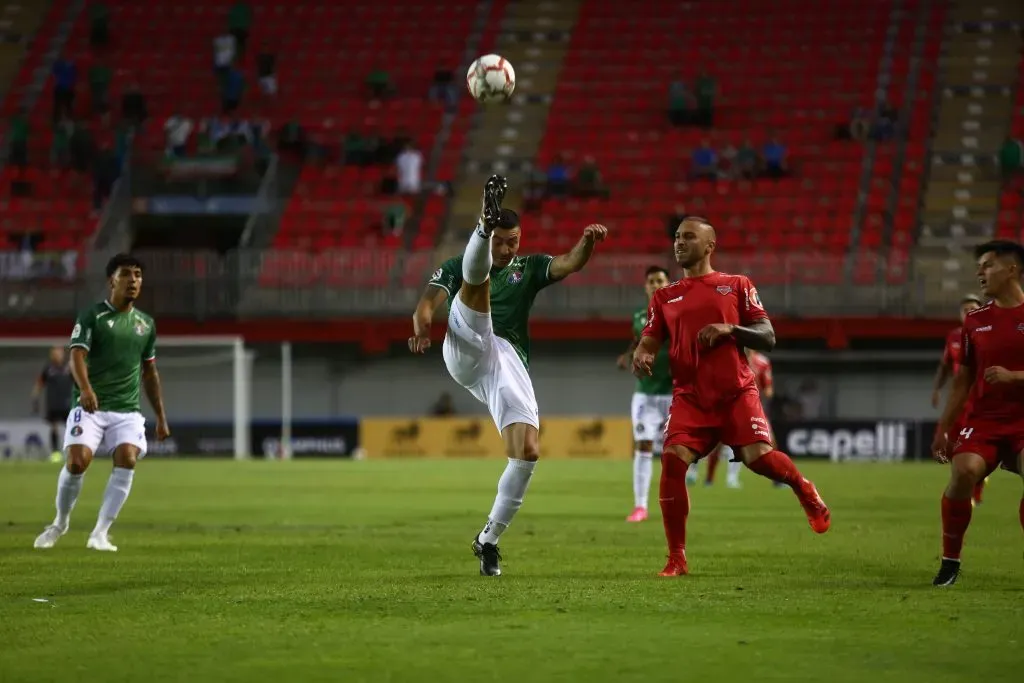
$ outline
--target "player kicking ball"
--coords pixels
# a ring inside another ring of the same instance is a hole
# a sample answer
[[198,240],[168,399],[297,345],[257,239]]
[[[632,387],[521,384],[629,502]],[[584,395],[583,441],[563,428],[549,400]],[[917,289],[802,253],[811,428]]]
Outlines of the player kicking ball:
[[[932,445],[934,457],[941,462],[951,462],[951,477],[941,500],[942,538],[943,551],[940,567],[933,581],[934,586],[951,586],[960,575],[962,545],[972,516],[972,494],[976,486],[999,467],[1024,475],[1024,291],[1020,282],[1024,268],[1024,247],[1011,241],[996,240],[977,247],[978,277],[983,293],[991,301],[965,316],[962,329],[961,367],[956,375]],[[1019,509],[1020,524],[1024,529],[1024,502],[1022,498]],[[959,431],[951,430],[955,423]]]
[[[651,375],[638,378],[631,402],[631,412],[634,446],[633,471],[634,508],[626,518],[626,522],[642,522],[648,518],[648,504],[654,454],[661,455],[664,429],[672,394],[672,382],[667,349],[662,349],[655,358]],[[645,273],[645,289],[648,305],[633,314],[633,339],[626,351],[616,360],[619,369],[627,369],[631,367],[633,352],[640,340],[642,332],[647,322],[647,312],[651,298],[657,290],[669,284],[668,270],[659,266],[650,266]]]
[[109,478],[96,524],[87,541],[87,549],[116,552],[108,533],[130,493],[136,462],[146,454],[145,420],[140,412],[140,382],[157,416],[156,435],[161,442],[170,435],[164,410],[160,382],[155,363],[156,328],[153,318],[133,307],[142,287],[143,266],[133,256],[118,254],[109,261],[106,270],[110,291],[109,298],[82,312],[77,319],[70,338],[71,368],[75,384],[71,412],[67,419],[63,446],[66,462],[58,477],[55,520],[35,539],[34,548],[51,549],[69,527],[70,516],[81,490],[85,473],[97,452],[113,454],[113,470]]
[[788,455],[776,449],[744,347],[767,353],[775,346],[775,333],[752,282],[745,276],[715,272],[710,264],[716,245],[715,230],[706,219],[692,216],[684,219],[677,229],[674,246],[676,261],[685,270],[683,279],[657,291],[652,298],[646,326],[632,361],[636,376],[650,376],[656,354],[667,342],[675,388],[664,443],[659,499],[668,546],[668,561],[660,576],[687,575],[686,528],[690,507],[686,482],[687,468],[721,443],[730,446],[750,470],[773,481],[784,483],[794,491],[814,532],[823,533],[830,528],[830,512],[812,483],[803,477]]
[[449,305],[448,324],[443,346],[443,359],[451,377],[488,408],[505,445],[508,463],[499,480],[497,494],[486,524],[471,544],[479,562],[481,576],[501,575],[498,541],[521,506],[539,456],[539,411],[528,369],[529,353],[528,320],[535,298],[541,290],[584,268],[598,243],[608,235],[605,226],[595,224],[584,227],[583,236],[569,253],[555,257],[547,255],[518,256],[522,231],[517,213],[501,206],[507,186],[505,178],[495,175],[486,182],[481,216],[462,256],[445,261],[431,277],[413,316],[414,335],[408,341],[411,352],[422,353],[430,347],[430,324],[436,309],[447,300]]

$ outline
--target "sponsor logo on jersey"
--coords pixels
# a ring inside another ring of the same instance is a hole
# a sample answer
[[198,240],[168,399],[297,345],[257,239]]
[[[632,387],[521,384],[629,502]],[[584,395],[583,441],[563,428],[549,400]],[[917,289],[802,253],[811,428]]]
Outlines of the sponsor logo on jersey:
[[523,277],[522,271],[514,271],[509,275],[507,280],[509,284],[517,284],[522,281]]
[[1019,325],[1018,323],[1017,330],[1019,332],[1024,333],[1024,323],[1020,323]]
[[109,329],[110,328],[112,328],[114,326],[115,322],[113,319],[111,319],[107,321]]
[[[684,296],[682,295],[677,297],[676,297],[667,301],[666,300],[666,304],[675,303],[683,300]],[[653,313],[651,317],[653,318]]]
[[149,331],[150,327],[140,320],[135,322],[134,329],[138,336],[145,336]]
[[721,295],[727,295],[732,293],[733,289],[730,285],[723,285],[716,287],[716,291]]
[[983,332],[987,332],[992,330],[992,325],[986,325],[988,326],[984,326],[976,328],[975,332],[979,333]]
[[76,425],[70,430],[70,434],[74,437],[82,436],[83,431],[82,426]]

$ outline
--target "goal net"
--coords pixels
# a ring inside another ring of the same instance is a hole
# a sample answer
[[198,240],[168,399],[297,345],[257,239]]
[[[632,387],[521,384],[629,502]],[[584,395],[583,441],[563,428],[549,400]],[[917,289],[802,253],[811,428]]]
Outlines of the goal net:
[[[142,411],[146,418],[151,453],[194,455],[195,436],[208,428],[210,432],[206,441],[211,444],[210,452],[228,452],[238,459],[249,458],[250,450],[252,353],[247,350],[241,337],[223,336],[159,336],[157,343],[157,365],[160,371],[165,406],[173,437],[162,444],[156,443],[153,433],[155,421],[144,391],[140,391]],[[0,381],[5,389],[0,395],[0,459],[45,458],[50,452],[50,427],[46,420],[48,399],[44,390],[38,401],[38,411],[33,410],[32,391],[48,362],[49,349],[56,348],[66,349],[67,337],[40,337],[36,338],[0,338]],[[182,435],[175,439],[175,424],[183,426]]]

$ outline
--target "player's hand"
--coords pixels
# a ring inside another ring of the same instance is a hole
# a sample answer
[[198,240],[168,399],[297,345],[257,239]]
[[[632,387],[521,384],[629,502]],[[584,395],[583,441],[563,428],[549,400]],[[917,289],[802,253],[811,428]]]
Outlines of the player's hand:
[[993,366],[985,369],[984,376],[986,381],[992,384],[997,384],[1010,383],[1015,381],[1015,373],[1001,366]]
[[722,323],[716,323],[708,325],[701,329],[698,335],[698,342],[704,346],[713,347],[723,338],[732,334],[734,329],[733,325]]
[[588,241],[592,243],[596,243],[604,241],[608,233],[608,229],[604,226],[600,224],[592,224],[585,227],[583,233],[583,237]]
[[79,402],[80,407],[88,413],[95,413],[98,409],[98,400],[94,391],[91,388],[81,391]]
[[633,357],[632,366],[632,371],[635,376],[640,377],[647,377],[652,376],[653,370],[652,371],[655,356],[651,353],[642,351],[638,351]]
[[624,353],[617,358],[616,363],[617,367],[621,370],[625,370],[629,368],[631,363],[631,359],[630,354]]
[[939,408],[941,401],[941,392],[937,389],[933,391],[931,397],[931,406],[934,408]]
[[414,335],[408,339],[408,346],[411,353],[422,354],[431,346],[429,323],[424,323],[414,317]]
[[940,423],[937,428],[934,435],[931,450],[933,458],[938,462],[944,464],[949,462],[948,451],[948,441],[947,436],[948,426]]
[[156,427],[156,439],[161,442],[170,437],[170,429],[166,419],[158,419]]

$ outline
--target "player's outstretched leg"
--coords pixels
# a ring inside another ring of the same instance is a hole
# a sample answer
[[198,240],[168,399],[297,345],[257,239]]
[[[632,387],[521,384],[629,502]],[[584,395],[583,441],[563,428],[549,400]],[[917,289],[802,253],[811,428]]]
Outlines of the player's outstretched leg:
[[686,575],[688,571],[686,556],[686,525],[690,507],[687,488],[687,472],[691,461],[696,461],[696,454],[681,446],[669,446],[662,452],[662,470],[659,491],[659,497],[668,549],[668,562],[658,576],[670,577]]
[[114,451],[114,466],[106,487],[96,524],[87,541],[87,548],[101,551],[116,552],[118,547],[111,543],[108,535],[110,528],[127,499],[131,489],[134,473],[134,469],[140,450],[135,445],[121,444]]
[[718,446],[706,459],[707,463],[706,476],[704,484],[712,487],[720,458],[722,447]]
[[788,455],[774,448],[766,442],[759,442],[742,447],[740,451],[741,458],[748,468],[760,475],[775,482],[788,486],[793,490],[805,512],[811,528],[817,533],[825,533],[830,527],[830,510],[822,499],[813,483],[804,477]]
[[498,547],[498,539],[511,523],[522,504],[539,456],[539,431],[532,424],[514,423],[501,430],[508,457],[508,463],[498,482],[497,494],[484,529],[473,539],[472,548],[480,563],[480,574],[486,576],[501,576],[500,562],[502,558]]
[[961,563],[960,558],[966,532],[972,517],[972,495],[974,487],[988,472],[986,462],[980,455],[973,453],[958,453],[952,458],[950,480],[943,494],[941,503],[942,537],[943,554],[939,570],[933,580],[934,586],[949,586],[954,584],[959,577]]
[[34,547],[38,549],[47,549],[52,548],[69,527],[70,516],[82,488],[85,473],[94,456],[92,450],[82,445],[70,445],[68,449],[67,463],[61,469],[59,474],[55,504],[56,510],[56,515],[54,519],[34,541]]

